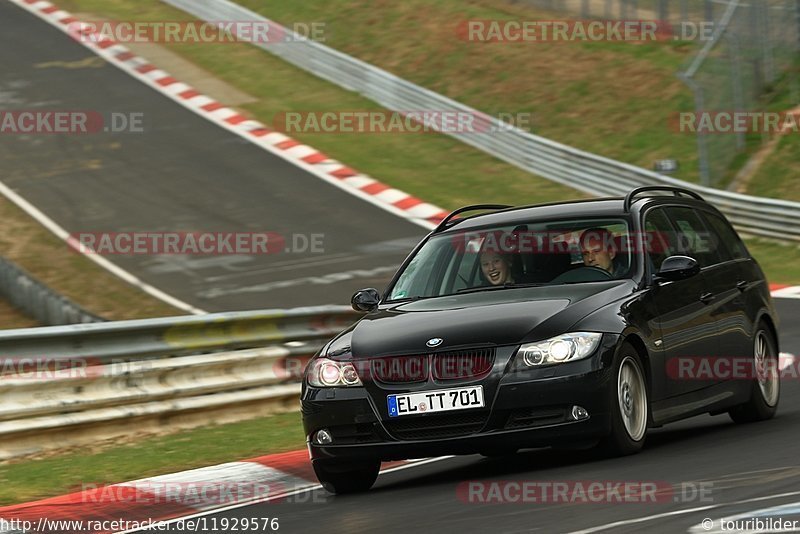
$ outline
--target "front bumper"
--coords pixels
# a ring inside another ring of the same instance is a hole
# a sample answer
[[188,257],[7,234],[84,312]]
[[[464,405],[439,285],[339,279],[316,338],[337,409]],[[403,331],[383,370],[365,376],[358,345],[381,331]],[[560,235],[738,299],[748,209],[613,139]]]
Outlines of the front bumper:
[[[538,447],[583,442],[603,437],[610,432],[610,401],[613,397],[615,381],[611,371],[616,341],[615,336],[604,336],[604,341],[597,353],[588,359],[531,371],[512,373],[505,372],[510,355],[498,371],[479,381],[451,386],[482,384],[486,392],[486,408],[433,414],[388,418],[385,397],[397,391],[376,392],[374,388],[316,388],[304,386],[301,402],[305,432],[312,460],[335,459],[379,459],[383,461],[451,454],[472,454],[487,451]],[[318,445],[311,441],[312,434],[321,429],[328,429],[334,438],[330,445]],[[588,418],[576,421],[569,416],[574,405],[584,407],[590,413]]]

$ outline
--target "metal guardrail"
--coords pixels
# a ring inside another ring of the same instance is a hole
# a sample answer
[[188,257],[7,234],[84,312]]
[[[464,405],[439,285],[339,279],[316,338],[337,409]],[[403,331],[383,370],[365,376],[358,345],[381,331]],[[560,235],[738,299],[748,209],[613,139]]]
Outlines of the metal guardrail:
[[290,309],[215,313],[197,316],[184,316],[22,329],[0,330],[0,358],[12,359],[16,358],[47,357],[54,360],[88,359],[102,363],[126,360],[137,360],[267,346],[275,343],[321,341],[331,337],[354,322],[360,316],[349,307],[335,306],[319,306]]
[[361,316],[347,307],[324,306],[283,310],[253,311],[0,331],[0,460],[60,448],[170,428],[184,428],[216,422],[236,420],[297,407],[300,377],[307,361],[325,342]]
[[69,299],[55,292],[32,276],[23,269],[7,259],[0,257],[0,294],[26,315],[45,325],[62,325],[80,323],[90,323],[103,321],[103,319],[87,311]]
[[[573,148],[512,127],[465,105],[405,80],[372,65],[300,36],[283,27],[282,31],[295,37],[287,42],[254,44],[298,67],[351,91],[355,91],[389,109],[397,111],[424,110],[463,112],[483,117],[491,127],[492,133],[443,132],[465,143],[534,174],[594,195],[621,195],[636,187],[646,185],[678,185],[694,190],[721,209],[739,230],[747,234],[800,242],[800,203],[745,195],[698,186],[644,169]],[[282,27],[260,15],[227,0],[161,0],[206,21],[236,21],[267,22],[278,28]]]

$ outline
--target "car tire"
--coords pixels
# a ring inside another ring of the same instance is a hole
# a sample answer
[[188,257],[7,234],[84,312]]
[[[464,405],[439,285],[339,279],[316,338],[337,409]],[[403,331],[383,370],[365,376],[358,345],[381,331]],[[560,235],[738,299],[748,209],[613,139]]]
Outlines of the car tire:
[[342,462],[330,460],[319,460],[313,462],[313,469],[320,483],[326,491],[337,495],[362,492],[368,491],[373,485],[377,478],[380,468],[380,461],[372,460],[357,462]]
[[760,380],[761,373],[753,379],[750,391],[750,399],[746,402],[731,409],[728,414],[735,423],[749,423],[771,419],[776,413],[780,396],[780,372],[778,368],[779,357],[774,338],[770,330],[765,324],[761,322],[754,337],[754,345],[753,354],[755,369],[763,368],[764,363],[769,362],[765,372],[764,380]]
[[645,373],[639,354],[633,346],[624,342],[619,351],[613,374],[613,384],[609,387],[611,432],[599,442],[598,448],[601,453],[610,456],[622,456],[637,453],[642,449],[646,438],[650,407]]

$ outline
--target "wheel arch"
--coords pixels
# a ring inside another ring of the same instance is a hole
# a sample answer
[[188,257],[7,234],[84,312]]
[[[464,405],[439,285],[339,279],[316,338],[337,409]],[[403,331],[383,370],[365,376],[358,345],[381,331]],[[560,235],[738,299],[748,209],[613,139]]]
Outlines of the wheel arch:
[[764,322],[772,335],[776,346],[776,350],[780,355],[780,342],[776,325],[774,319],[766,312],[762,312],[759,316],[755,324],[758,326],[761,322]]
[[620,337],[619,344],[627,343],[634,347],[642,362],[647,380],[648,388],[651,388],[652,375],[651,364],[648,351],[645,343],[640,334],[636,331],[627,333]]
[[[626,333],[620,337],[619,345],[620,349],[625,342],[632,346],[637,353],[644,368],[645,378],[645,383],[647,390],[647,395],[648,403],[652,403],[653,379],[651,363],[648,350],[644,341],[639,332],[633,331]],[[652,410],[648,408],[648,425],[652,426],[654,424]]]

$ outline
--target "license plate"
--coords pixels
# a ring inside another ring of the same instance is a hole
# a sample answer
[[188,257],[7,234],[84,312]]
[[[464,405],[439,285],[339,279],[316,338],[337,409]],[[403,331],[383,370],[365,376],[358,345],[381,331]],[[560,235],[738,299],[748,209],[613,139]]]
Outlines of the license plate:
[[484,407],[483,386],[466,387],[399,395],[391,395],[387,397],[389,417],[397,417],[407,415],[415,415],[427,413],[437,413],[441,412]]

